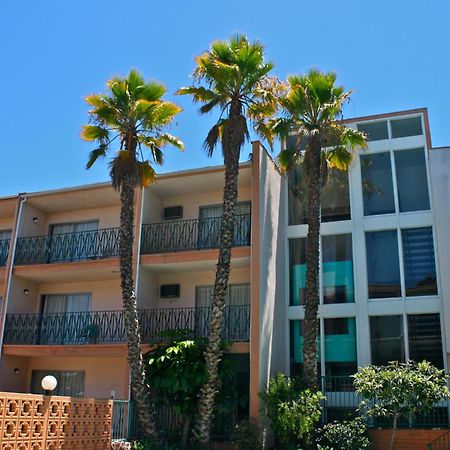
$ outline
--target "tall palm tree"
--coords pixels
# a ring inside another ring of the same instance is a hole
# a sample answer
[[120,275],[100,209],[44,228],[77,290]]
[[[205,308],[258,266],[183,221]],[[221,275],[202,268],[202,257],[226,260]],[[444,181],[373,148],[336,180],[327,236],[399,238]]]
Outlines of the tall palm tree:
[[106,157],[111,151],[115,151],[109,163],[112,185],[120,194],[121,207],[120,214],[120,242],[119,248],[121,285],[125,325],[128,339],[128,360],[130,368],[132,394],[137,406],[139,420],[146,435],[160,438],[156,427],[153,406],[151,402],[149,386],[145,382],[145,368],[142,355],[140,330],[133,276],[134,210],[135,188],[149,186],[156,176],[152,164],[163,164],[163,148],[167,143],[182,149],[184,145],[179,139],[164,131],[182,109],[175,104],[161,99],[166,91],[165,85],[152,81],[147,83],[137,71],[131,70],[127,77],[115,77],[107,82],[107,94],[88,95],[85,100],[93,108],[89,110],[90,124],[82,127],[81,137],[87,141],[96,141],[99,147],[91,151],[87,165],[88,170],[98,158]]
[[231,263],[231,251],[234,240],[235,213],[236,209],[240,150],[249,136],[247,118],[251,121],[256,131],[272,143],[268,128],[263,119],[275,114],[277,106],[276,97],[278,86],[277,80],[267,76],[273,65],[265,61],[263,46],[258,42],[250,43],[244,35],[238,35],[227,41],[216,41],[211,44],[210,49],[196,58],[197,66],[193,74],[195,82],[193,86],[180,89],[177,94],[190,94],[195,102],[203,103],[200,109],[200,113],[207,113],[216,108],[220,111],[219,118],[206,137],[204,147],[208,156],[212,155],[217,143],[221,142],[225,168],[225,181],[223,197],[223,213],[220,231],[219,254],[214,287],[208,344],[204,355],[208,372],[208,380],[202,387],[199,397],[197,421],[194,430],[199,443],[206,444],[209,440],[214,404],[214,399],[218,389],[218,364],[221,359],[220,338]]
[[281,167],[286,171],[301,163],[306,178],[308,229],[306,244],[306,264],[307,268],[305,302],[305,315],[303,327],[303,377],[307,387],[318,391],[317,352],[318,322],[317,317],[319,301],[319,261],[320,215],[321,206],[320,197],[322,187],[326,184],[330,166],[345,171],[353,159],[354,150],[366,146],[364,134],[344,126],[341,120],[343,104],[349,99],[351,91],[345,92],[343,87],[336,86],[336,73],[323,73],[317,70],[310,70],[305,76],[293,75],[288,77],[289,88],[280,101],[284,117],[272,121],[272,131],[285,139],[293,132],[297,133],[297,143],[306,142],[306,149],[302,151],[299,145],[282,150],[278,157]]

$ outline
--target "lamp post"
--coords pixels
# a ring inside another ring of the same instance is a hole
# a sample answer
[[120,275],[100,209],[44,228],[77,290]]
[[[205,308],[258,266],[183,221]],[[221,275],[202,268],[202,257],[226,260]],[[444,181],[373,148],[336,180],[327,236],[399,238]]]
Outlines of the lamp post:
[[57,384],[57,380],[54,376],[50,375],[46,375],[43,379],[42,378],[41,385],[45,392],[45,395],[50,396],[52,391],[56,388]]

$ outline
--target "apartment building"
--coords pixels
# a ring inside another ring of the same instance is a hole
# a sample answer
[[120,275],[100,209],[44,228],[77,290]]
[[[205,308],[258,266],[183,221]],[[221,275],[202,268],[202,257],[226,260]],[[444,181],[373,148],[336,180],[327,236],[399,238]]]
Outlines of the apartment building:
[[[450,342],[450,237],[449,148],[432,149],[426,108],[347,120],[347,125],[368,133],[368,149],[358,154],[348,173],[333,172],[322,197],[319,367],[326,391],[341,391],[350,388],[342,380],[363,365],[398,359],[430,359],[436,366],[448,369]],[[108,183],[27,194],[0,199],[0,290],[3,294],[0,318],[0,391],[40,392],[40,379],[50,372],[59,378],[59,394],[125,399],[129,397],[129,376],[126,358],[126,339],[121,308],[118,251],[119,197]],[[292,375],[301,372],[303,303],[305,283],[305,240],[307,231],[302,170],[297,170],[285,178],[260,143],[254,142],[250,160],[240,164],[239,199],[230,283],[223,335],[231,344],[228,357],[233,358],[242,390],[249,393],[249,414],[258,416],[260,392],[270,376],[279,371]],[[161,174],[154,185],[137,193],[134,262],[137,298],[145,348],[161,339],[158,332],[174,329],[192,329],[199,337],[207,334],[215,267],[217,260],[223,181],[223,166]]]

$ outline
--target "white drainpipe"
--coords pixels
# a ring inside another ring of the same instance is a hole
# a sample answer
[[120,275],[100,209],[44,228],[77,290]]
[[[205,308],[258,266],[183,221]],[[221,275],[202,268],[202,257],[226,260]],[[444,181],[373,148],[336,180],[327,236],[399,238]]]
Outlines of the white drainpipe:
[[9,300],[10,292],[11,281],[14,263],[19,226],[21,222],[21,217],[23,208],[23,204],[27,201],[27,197],[23,194],[19,194],[20,201],[15,230],[13,230],[12,240],[13,238],[11,253],[10,258],[10,262],[7,273],[5,278],[6,288],[5,297],[3,300],[2,310],[0,312],[4,314],[0,317],[1,320],[0,325],[0,359],[1,359],[3,347],[3,340],[6,322],[6,314]]

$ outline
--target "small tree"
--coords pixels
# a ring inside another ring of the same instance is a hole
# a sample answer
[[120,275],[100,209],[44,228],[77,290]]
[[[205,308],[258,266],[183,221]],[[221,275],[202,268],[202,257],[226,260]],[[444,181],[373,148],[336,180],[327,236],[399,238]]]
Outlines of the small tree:
[[[207,379],[207,371],[204,359],[204,353],[207,343],[205,338],[191,339],[192,333],[180,331],[163,333],[168,339],[167,343],[147,353],[146,358],[148,362],[146,374],[159,398],[168,401],[173,413],[182,417],[183,427],[180,445],[181,449],[187,448],[192,422],[197,411],[197,402],[200,388]],[[232,379],[233,372],[228,360],[222,360],[219,367],[220,383],[226,383]],[[226,349],[226,345],[222,341],[221,348],[222,352]]]
[[446,398],[450,398],[450,393],[447,386],[448,377],[443,370],[439,370],[427,361],[417,363],[410,361],[403,363],[393,361],[385,366],[370,365],[360,369],[358,373],[353,376],[355,391],[366,399],[361,404],[359,409],[366,410],[367,415],[377,417],[392,417],[393,421],[392,433],[389,446],[389,450],[392,450],[397,429],[398,418],[412,414],[425,413],[431,410],[435,403]]
[[299,381],[285,376],[282,374],[277,374],[275,378],[270,379],[267,391],[259,394],[265,403],[265,412],[270,422],[278,444],[280,444],[282,449],[297,449],[299,444],[302,442],[308,445],[311,443],[311,435],[314,429],[315,425],[319,420],[321,415],[321,401],[325,398],[321,392],[313,392],[308,389],[303,389]]

